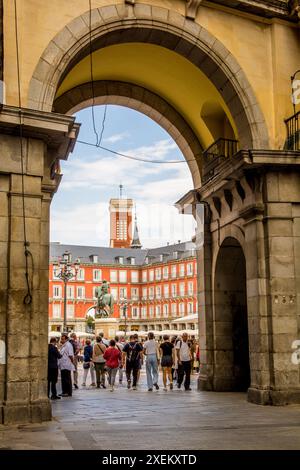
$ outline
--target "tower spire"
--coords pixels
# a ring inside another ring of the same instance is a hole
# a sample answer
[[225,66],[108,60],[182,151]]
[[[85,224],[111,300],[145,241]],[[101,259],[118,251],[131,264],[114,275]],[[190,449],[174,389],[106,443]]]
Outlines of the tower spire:
[[142,246],[139,237],[137,222],[136,207],[135,208],[135,217],[134,230],[133,239],[131,244],[131,248],[140,249]]

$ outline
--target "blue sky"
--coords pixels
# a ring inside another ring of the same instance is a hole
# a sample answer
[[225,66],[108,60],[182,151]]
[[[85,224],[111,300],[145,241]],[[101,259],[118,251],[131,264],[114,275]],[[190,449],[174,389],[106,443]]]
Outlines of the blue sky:
[[[124,187],[124,197],[132,198],[136,205],[139,231],[143,247],[154,247],[179,241],[190,240],[195,231],[193,218],[188,215],[179,215],[173,204],[193,186],[192,180],[188,166],[185,162],[177,164],[156,164],[133,161],[110,153],[95,147],[91,147],[77,143],[67,162],[62,162],[63,177],[60,187],[53,200],[51,207],[51,241],[74,244],[101,246],[109,246],[109,199],[118,196],[120,182]],[[102,145],[113,150],[140,158],[155,160],[185,160],[172,138],[158,125],[143,114],[125,107],[108,105]],[[76,113],[76,121],[82,123],[78,140],[95,143],[96,139],[93,129],[91,107]],[[95,106],[94,110],[97,131],[100,135],[104,110],[104,106]]]

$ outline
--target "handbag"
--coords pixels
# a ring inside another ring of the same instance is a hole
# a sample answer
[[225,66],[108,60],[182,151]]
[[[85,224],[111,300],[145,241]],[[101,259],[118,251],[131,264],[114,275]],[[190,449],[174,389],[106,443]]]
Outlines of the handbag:
[[88,362],[84,362],[83,365],[83,369],[89,369],[90,367],[90,363]]

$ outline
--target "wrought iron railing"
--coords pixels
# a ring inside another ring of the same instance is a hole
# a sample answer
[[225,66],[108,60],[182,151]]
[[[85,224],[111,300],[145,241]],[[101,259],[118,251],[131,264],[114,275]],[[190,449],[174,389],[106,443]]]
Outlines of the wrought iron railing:
[[221,162],[227,159],[231,158],[237,153],[238,149],[238,141],[231,139],[219,138],[209,147],[203,152],[203,164],[204,162],[203,171],[203,180],[204,182],[208,180],[214,176],[216,172],[216,169]]
[[204,158],[208,159],[208,160],[220,157],[226,158],[231,157],[237,152],[237,147],[238,141],[236,140],[230,139],[220,138],[214,142],[211,146],[206,149],[203,153]]
[[289,118],[285,120],[285,122],[287,129],[287,138],[285,144],[285,148],[286,150],[290,150],[299,151],[300,149],[300,111],[298,111],[298,112]]

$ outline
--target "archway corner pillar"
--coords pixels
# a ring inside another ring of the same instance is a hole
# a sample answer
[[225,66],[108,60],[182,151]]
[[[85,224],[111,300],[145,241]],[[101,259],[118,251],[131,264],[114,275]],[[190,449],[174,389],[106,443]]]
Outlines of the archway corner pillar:
[[[75,118],[3,105],[0,115],[0,142],[1,148],[0,171],[0,344],[0,424],[10,424],[39,422],[51,419],[51,407],[47,393],[48,317],[49,252],[49,215],[50,201],[60,182],[59,159],[66,159],[75,142],[79,127],[73,123]],[[22,128],[23,170],[21,162],[21,145],[20,132]],[[27,257],[25,253],[24,221],[26,231],[27,247]],[[28,286],[26,279],[26,258],[28,262]]]

